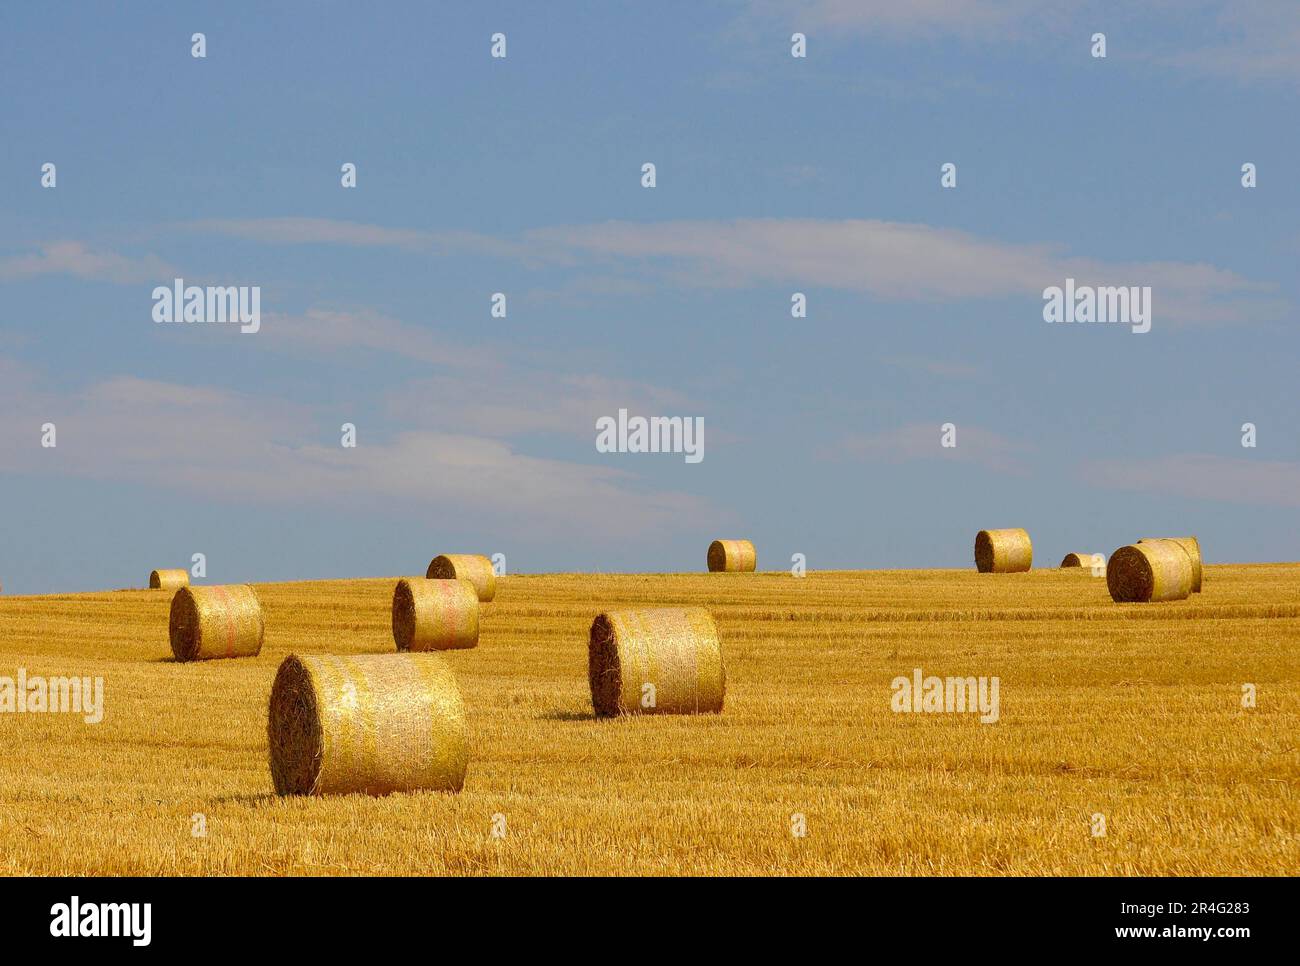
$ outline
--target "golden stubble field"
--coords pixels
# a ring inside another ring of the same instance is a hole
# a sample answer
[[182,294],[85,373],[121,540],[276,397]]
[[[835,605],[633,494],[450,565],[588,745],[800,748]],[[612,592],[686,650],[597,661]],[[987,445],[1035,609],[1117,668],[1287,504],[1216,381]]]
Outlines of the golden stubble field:
[[[562,575],[506,577],[483,615],[479,648],[450,654],[469,713],[471,762],[464,792],[284,799],[274,797],[266,761],[265,706],[276,668],[285,654],[391,652],[390,605],[395,578],[258,585],[267,622],[260,658],[176,664],[168,647],[166,590],[0,599],[0,674],[87,675],[105,678],[105,720],[92,727],[75,715],[0,714],[0,872],[11,874],[1300,874],[1300,565],[1208,566],[1204,593],[1174,604],[1114,605],[1102,580],[1076,570],[988,576],[966,571],[825,572],[808,574]],[[593,720],[586,674],[587,630],[600,609],[633,606],[708,606],[719,625],[729,674],[726,707],[721,716]],[[970,714],[897,714],[890,710],[891,680],[920,666],[926,674],[1000,677],[1000,721],[986,725]],[[1257,687],[1257,708],[1242,708],[1244,683]],[[206,816],[206,838],[192,836],[194,814]],[[805,816],[806,836],[791,834],[795,814]],[[1106,836],[1092,835],[1097,813],[1105,816]]]

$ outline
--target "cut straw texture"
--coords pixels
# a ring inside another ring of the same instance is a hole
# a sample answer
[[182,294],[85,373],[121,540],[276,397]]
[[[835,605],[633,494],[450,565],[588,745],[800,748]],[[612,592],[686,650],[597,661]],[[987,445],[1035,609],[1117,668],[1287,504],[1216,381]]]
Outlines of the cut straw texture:
[[494,599],[496,592],[496,577],[491,560],[483,555],[449,554],[436,556],[429,565],[426,576],[430,579],[459,579],[468,580],[475,588],[480,602],[489,602]]
[[1115,602],[1159,602],[1186,599],[1191,592],[1193,567],[1190,556],[1180,543],[1170,540],[1152,540],[1120,548],[1111,555],[1107,568],[1107,586]]
[[1145,538],[1138,540],[1139,544],[1150,542],[1154,540],[1166,539],[1171,540],[1181,545],[1188,554],[1192,563],[1192,593],[1198,593],[1202,592],[1202,581],[1203,565],[1200,547],[1198,538],[1194,536],[1189,537],[1167,538]]
[[709,572],[754,572],[756,568],[756,551],[752,541],[739,539],[715,540],[710,544],[707,554],[707,564]]
[[1009,573],[1030,571],[1032,563],[1032,545],[1030,537],[1026,530],[1020,528],[980,530],[975,540],[974,553],[977,570],[982,573]]
[[392,604],[392,631],[398,651],[424,651],[474,648],[477,644],[479,633],[479,601],[475,587],[466,580],[408,578],[400,580],[395,589]]
[[184,569],[164,569],[151,571],[149,579],[149,589],[175,590],[189,585],[189,572]]
[[424,789],[459,791],[463,786],[468,763],[466,720],[461,695],[453,674],[441,655],[422,653],[339,656],[289,656],[283,661],[275,678],[269,702],[267,731],[272,779],[278,795],[318,795],[352,793],[381,794]]
[[248,656],[255,656],[260,652],[264,635],[264,623],[259,601],[253,588],[248,585],[182,587],[172,599],[169,622],[170,643],[176,660],[185,661]]
[[591,625],[589,641],[589,678],[595,714],[602,717],[634,713],[657,714],[721,713],[725,694],[725,670],[721,647],[713,617],[703,608],[615,610],[600,614]]
[[1091,570],[1097,557],[1102,555],[1090,553],[1076,553],[1068,553],[1063,559],[1060,565],[1061,568],[1070,568],[1081,567]]

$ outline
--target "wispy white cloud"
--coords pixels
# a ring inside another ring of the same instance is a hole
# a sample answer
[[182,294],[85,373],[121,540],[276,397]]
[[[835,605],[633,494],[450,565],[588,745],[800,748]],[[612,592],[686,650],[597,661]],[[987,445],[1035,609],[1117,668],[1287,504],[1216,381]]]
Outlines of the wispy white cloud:
[[[518,348],[509,344],[470,344],[446,337],[437,330],[409,324],[370,309],[315,307],[298,314],[271,313],[264,319],[256,345],[290,355],[311,358],[340,358],[368,352],[439,368],[437,378],[409,380],[382,390],[383,411],[392,424],[451,434],[477,434],[497,440],[541,433],[594,440],[596,418],[615,415],[620,408],[645,415],[699,415],[700,405],[678,390],[645,381],[612,377],[595,368],[575,370],[572,356]],[[219,339],[221,331],[183,328],[171,330],[175,338]],[[726,435],[710,437],[717,443]]]
[[943,419],[929,423],[914,423],[894,429],[868,434],[852,434],[842,437],[834,446],[822,451],[823,458],[850,459],[897,464],[926,460],[940,460],[977,465],[998,472],[1020,474],[1026,471],[1019,457],[1028,450],[1027,446],[986,428],[960,423],[956,425],[955,447],[941,446]]
[[[38,390],[29,377],[0,383],[0,401],[7,418],[0,422],[0,472],[66,476],[168,487],[223,500],[355,506],[356,501],[507,524],[534,536],[571,534],[575,529],[605,539],[701,525],[718,511],[690,493],[650,488],[629,470],[603,465],[537,457],[522,452],[505,440],[471,433],[418,430],[381,436],[381,429],[360,425],[356,449],[341,448],[335,425],[324,426],[318,413],[285,400],[120,376],[67,395]],[[40,425],[46,421],[58,425],[58,447],[40,447]],[[11,361],[1,371],[22,373]]]
[[1160,322],[1224,322],[1276,317],[1283,305],[1271,295],[1272,287],[1208,264],[1164,261],[1112,262],[1066,254],[1059,245],[1006,243],[961,231],[918,224],[867,220],[744,219],[733,221],[679,221],[644,224],[624,222],[542,229],[528,236],[549,246],[586,252],[595,257],[638,259],[685,284],[727,286],[781,283],[813,285],[864,292],[888,299],[937,301],[1021,295],[1039,299],[1043,289],[1071,277],[1081,285],[1150,285]]
[[174,269],[163,260],[153,255],[133,257],[102,249],[93,249],[77,240],[61,240],[42,243],[36,246],[36,250],[0,259],[0,278],[14,280],[46,275],[67,275],[90,280],[118,283],[152,282],[173,277]]
[[[492,437],[509,437],[539,433],[594,439],[596,418],[616,415],[620,408],[643,415],[698,415],[699,409],[681,392],[639,381],[610,378],[599,373],[567,374],[513,368],[499,379],[463,378],[454,376],[431,383],[416,383],[394,391],[389,397],[387,411],[417,425],[451,431],[465,431]],[[439,400],[437,407],[426,404],[435,394]]]
[[564,371],[556,358],[534,359],[507,344],[488,347],[461,343],[368,309],[342,310],[316,307],[296,315],[271,314],[264,322],[260,337],[268,347],[290,354],[332,356],[370,351],[442,368],[437,378],[408,381],[384,393],[384,412],[396,424],[452,434],[467,433],[502,439],[540,433],[594,439],[596,418],[613,415],[621,408],[648,415],[699,414],[700,407],[676,389],[639,380],[614,378],[597,371]]
[[1271,461],[1193,453],[1170,455],[1146,459],[1089,461],[1083,464],[1081,470],[1085,479],[1095,485],[1114,489],[1258,506],[1300,507],[1300,462]]
[[312,217],[268,217],[247,219],[208,219],[189,223],[188,228],[199,233],[223,235],[253,241],[268,243],[309,244],[313,243],[424,249],[430,244],[430,233],[419,230],[383,227],[371,224]]
[[783,180],[792,185],[800,187],[819,183],[825,180],[826,174],[820,166],[808,163],[788,164],[781,167],[778,173]]
[[805,32],[826,31],[854,34],[877,34],[892,37],[931,37],[938,34],[969,36],[1005,35],[1009,31],[1018,31],[1026,19],[1053,17],[1066,5],[1060,0],[910,0],[902,3],[885,0],[751,0],[750,14],[765,19],[777,19]]
[[[733,31],[749,37],[762,32],[755,25],[775,25],[808,33],[811,43],[877,38],[891,42],[929,43],[947,37],[982,44],[1042,44],[1045,40],[1074,43],[1080,53],[1095,30],[1106,32],[1111,43],[1110,57],[1203,76],[1227,78],[1243,83],[1300,81],[1300,5],[1293,0],[1138,0],[1120,5],[1088,0],[912,0],[902,3],[885,0],[750,0]],[[926,89],[931,79],[920,78],[911,86]]]
[[464,252],[502,257],[532,258],[535,253],[511,240],[475,232],[456,230],[428,230],[384,227],[365,223],[314,217],[268,217],[241,219],[207,219],[188,223],[182,226],[187,231],[220,235],[267,244],[323,244],[402,249],[409,251],[440,254]]
[[611,297],[637,297],[653,293],[655,287],[648,281],[609,275],[577,274],[555,286],[531,288],[522,293],[525,301],[534,304],[562,304],[572,306],[586,306],[597,300],[607,300]]
[[270,313],[263,322],[262,335],[270,347],[303,354],[369,350],[434,365],[476,370],[495,367],[495,360],[482,352],[446,339],[429,329],[411,325],[372,310],[313,307],[300,314]]
[[633,473],[620,469],[531,456],[516,451],[504,441],[475,436],[410,431],[362,452],[327,446],[307,447],[284,454],[298,467],[299,479],[323,498],[358,492],[421,505],[443,512],[469,510],[531,535],[571,533],[574,528],[605,539],[701,525],[711,515],[707,502],[691,494],[643,488]]
[[1173,48],[1168,41],[1156,42],[1148,59],[1157,64],[1172,66],[1192,73],[1231,79],[1241,83],[1270,82],[1298,83],[1300,79],[1300,6],[1293,0],[1227,0],[1210,6],[1215,13],[1213,39],[1203,44],[1184,49]]
[[944,378],[963,379],[974,379],[986,375],[985,371],[979,367],[968,363],[913,355],[893,355],[881,357],[880,361],[897,368],[909,371],[917,371]]
[[[476,253],[553,267],[620,269],[618,279],[596,275],[618,290],[631,291],[647,277],[682,286],[734,288],[777,283],[855,291],[897,301],[946,301],[1016,296],[1040,299],[1043,290],[1073,277],[1079,285],[1151,286],[1157,325],[1233,323],[1278,318],[1288,307],[1271,286],[1207,263],[1167,261],[1112,261],[1070,254],[1061,244],[1048,242],[1011,243],[958,230],[913,223],[863,219],[768,219],[644,222],[620,221],[533,229],[516,238],[499,239],[467,232],[419,233],[431,251]],[[410,248],[407,231],[388,236],[383,228],[319,220],[323,230],[313,236],[283,227],[314,219],[266,219],[241,222],[238,235],[276,244],[308,241]],[[209,228],[231,223],[203,222]],[[553,287],[540,295],[564,291]]]

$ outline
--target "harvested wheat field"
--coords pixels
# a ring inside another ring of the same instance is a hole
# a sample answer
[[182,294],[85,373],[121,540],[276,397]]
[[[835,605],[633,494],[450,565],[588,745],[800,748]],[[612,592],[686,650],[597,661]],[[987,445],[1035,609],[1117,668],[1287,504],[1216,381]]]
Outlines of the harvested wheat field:
[[[105,719],[95,726],[69,714],[0,714],[0,872],[15,874],[998,874],[1297,874],[1300,862],[1300,565],[1206,566],[1203,594],[1176,603],[1113,604],[1105,580],[1049,569],[1003,575],[956,571],[653,575],[559,575],[502,577],[495,602],[483,605],[478,648],[444,653],[465,701],[469,766],[462,791],[279,798],[267,764],[267,701],[285,655],[393,653],[391,606],[395,578],[256,585],[266,625],[259,656],[181,664],[169,652],[167,595],[144,591],[0,599],[0,674],[103,676]],[[726,702],[721,714],[593,718],[587,671],[590,626],[601,611],[640,607],[706,607],[714,615],[726,663]],[[998,676],[1000,720],[982,725],[977,714],[891,712],[891,682],[919,667],[925,675]],[[1257,708],[1242,708],[1242,687],[1257,687]],[[1092,835],[1097,814],[1105,816],[1105,837]]]

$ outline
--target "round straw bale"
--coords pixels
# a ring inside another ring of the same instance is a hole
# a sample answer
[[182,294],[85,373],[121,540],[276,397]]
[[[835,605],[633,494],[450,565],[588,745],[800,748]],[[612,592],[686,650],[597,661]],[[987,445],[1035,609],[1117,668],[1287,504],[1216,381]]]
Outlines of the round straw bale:
[[1086,553],[1070,553],[1065,556],[1060,566],[1062,568],[1071,568],[1078,567],[1091,569],[1101,554]]
[[452,672],[440,655],[423,653],[349,655],[288,656],[279,667],[270,696],[267,729],[271,775],[278,795],[358,792],[375,795],[422,789],[459,791],[463,786],[468,763],[466,722],[462,697]]
[[392,604],[392,630],[398,651],[420,651],[474,648],[478,642],[479,628],[479,601],[475,587],[468,580],[415,579],[400,579],[395,589]]
[[189,584],[189,572],[184,569],[164,569],[152,571],[149,578],[149,589],[176,590]]
[[248,585],[181,587],[172,599],[169,622],[170,643],[176,660],[183,661],[258,655],[263,642],[264,626],[260,603],[253,588]]
[[1192,562],[1192,593],[1198,593],[1202,592],[1202,576],[1203,570],[1201,553],[1198,538],[1194,536],[1177,538],[1144,538],[1138,541],[1139,544],[1159,539],[1169,539],[1180,544],[1188,554]]
[[475,587],[479,601],[488,603],[494,599],[496,592],[496,577],[491,560],[484,555],[450,554],[435,557],[429,565],[426,576],[430,579],[459,579],[468,580]]
[[1020,527],[1008,529],[980,530],[976,537],[974,551],[977,570],[982,573],[1008,573],[1030,571],[1032,562],[1032,544],[1028,532]]
[[756,551],[752,542],[747,539],[714,540],[709,547],[707,555],[707,564],[709,572],[754,572],[756,568]]
[[1107,586],[1115,602],[1155,602],[1185,599],[1191,593],[1192,577],[1192,565],[1190,556],[1182,545],[1172,540],[1153,540],[1123,547],[1111,554],[1107,569]]
[[589,641],[589,679],[594,710],[599,717],[631,713],[664,714],[721,713],[725,694],[725,669],[716,626],[709,611],[699,608],[610,611],[599,615],[591,625]]

